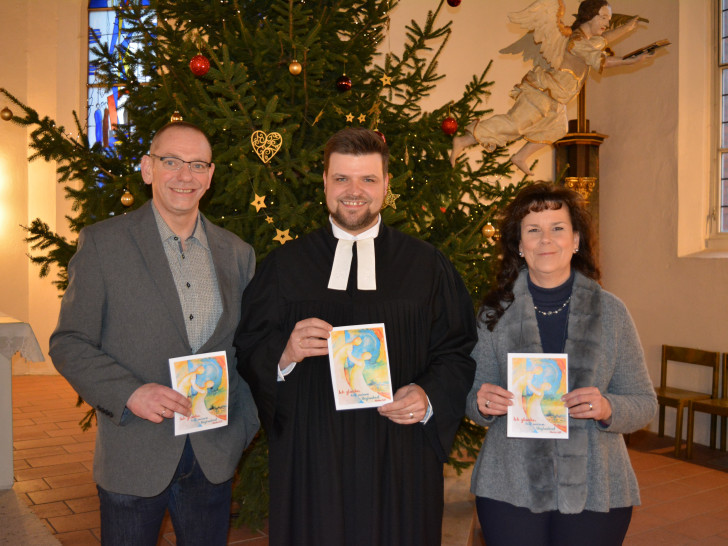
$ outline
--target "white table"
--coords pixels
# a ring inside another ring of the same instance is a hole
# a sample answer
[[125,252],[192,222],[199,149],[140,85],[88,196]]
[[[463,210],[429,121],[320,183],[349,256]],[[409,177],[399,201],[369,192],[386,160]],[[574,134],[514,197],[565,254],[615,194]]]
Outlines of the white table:
[[42,352],[30,325],[8,316],[0,313],[0,489],[11,489],[14,482],[13,460],[12,403],[12,356],[19,351],[25,359],[35,362],[45,361]]

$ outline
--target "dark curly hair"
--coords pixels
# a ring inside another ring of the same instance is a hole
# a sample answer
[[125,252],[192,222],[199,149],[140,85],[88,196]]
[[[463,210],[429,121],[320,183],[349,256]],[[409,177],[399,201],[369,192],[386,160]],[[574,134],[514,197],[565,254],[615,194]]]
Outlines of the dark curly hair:
[[577,30],[581,25],[597,16],[602,7],[610,5],[606,0],[583,0],[579,6],[576,18],[574,22],[571,26],[572,30]]
[[595,237],[590,214],[586,208],[584,200],[578,193],[565,187],[543,182],[539,182],[525,187],[504,210],[500,223],[500,240],[501,260],[494,287],[484,297],[479,317],[491,332],[507,308],[514,301],[513,286],[521,270],[526,268],[526,262],[519,254],[519,245],[521,238],[521,221],[531,212],[540,212],[547,209],[556,210],[563,206],[567,207],[574,232],[579,233],[579,251],[572,256],[571,265],[574,269],[591,279],[599,281],[600,273],[596,258]]

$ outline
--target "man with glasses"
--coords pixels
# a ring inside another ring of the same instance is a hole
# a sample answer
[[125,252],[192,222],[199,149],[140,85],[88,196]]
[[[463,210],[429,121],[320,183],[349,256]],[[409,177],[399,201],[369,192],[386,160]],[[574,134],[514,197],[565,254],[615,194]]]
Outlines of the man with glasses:
[[[248,385],[237,375],[232,340],[239,317],[241,296],[255,269],[254,249],[231,233],[212,224],[198,211],[199,201],[210,186],[214,170],[210,143],[200,128],[185,122],[173,122],[161,128],[151,142],[150,153],[142,158],[141,171],[144,182],[152,186],[153,199],[135,211],[84,228],[79,235],[78,250],[69,264],[69,285],[63,299],[58,325],[49,342],[53,363],[85,401],[96,409],[98,426],[93,474],[99,491],[101,515],[101,540],[104,545],[156,545],[165,511],[169,509],[178,545],[226,545],[229,522],[232,477],[241,453],[258,429],[257,416]],[[175,435],[174,415],[191,416],[191,404],[187,397],[172,389],[169,358],[226,351],[229,380],[228,425],[191,434]]]

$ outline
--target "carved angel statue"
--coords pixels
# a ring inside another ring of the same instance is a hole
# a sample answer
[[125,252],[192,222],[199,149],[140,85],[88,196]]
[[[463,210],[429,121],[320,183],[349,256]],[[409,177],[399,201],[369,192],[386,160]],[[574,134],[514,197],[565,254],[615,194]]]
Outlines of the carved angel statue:
[[528,31],[524,37],[501,52],[506,53],[523,53],[524,60],[533,60],[534,66],[514,88],[510,96],[516,101],[507,114],[476,120],[465,128],[466,134],[454,138],[451,159],[453,166],[464,149],[477,143],[489,151],[523,137],[527,142],[510,159],[512,164],[528,175],[532,175],[527,163],[528,157],[538,150],[564,136],[568,129],[566,106],[581,90],[591,68],[601,72],[604,68],[640,63],[651,53],[646,53],[626,59],[615,57],[607,47],[609,42],[633,30],[638,22],[638,17],[614,16],[623,24],[609,31],[612,9],[606,0],[585,0],[580,3],[575,21],[569,29],[561,20],[566,8],[562,0],[537,0],[524,10],[509,14],[509,19]]

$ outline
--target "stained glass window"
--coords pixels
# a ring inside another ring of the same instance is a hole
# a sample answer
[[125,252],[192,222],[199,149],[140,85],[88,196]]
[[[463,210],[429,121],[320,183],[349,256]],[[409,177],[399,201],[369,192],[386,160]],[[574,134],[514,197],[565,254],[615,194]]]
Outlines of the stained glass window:
[[[106,147],[113,145],[113,130],[117,123],[126,123],[124,108],[125,99],[119,85],[108,86],[100,83],[96,73],[98,58],[92,51],[93,47],[99,44],[104,44],[121,59],[136,48],[143,47],[143,43],[135,37],[125,25],[123,20],[114,9],[132,2],[149,7],[149,0],[89,0],[88,11],[88,48],[87,115],[89,140],[90,145],[100,142]],[[142,73],[136,76],[143,82]]]

